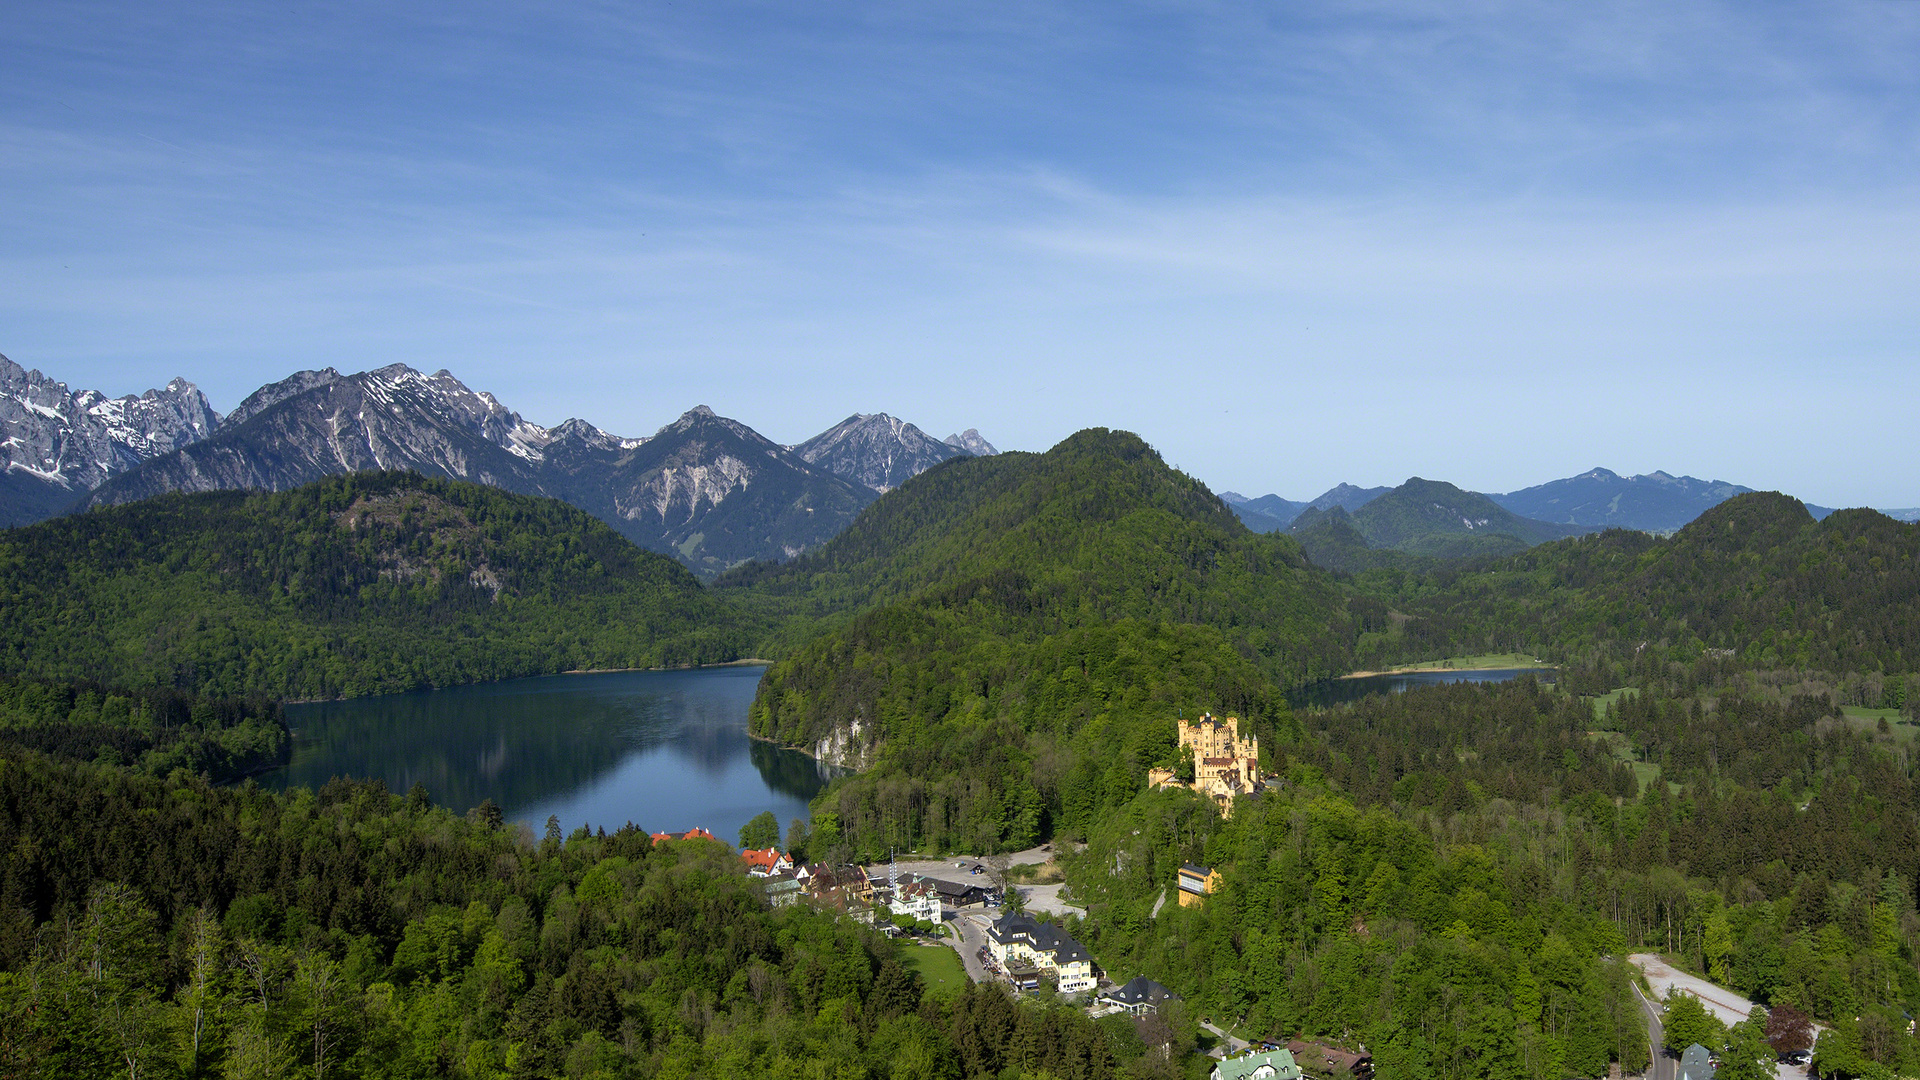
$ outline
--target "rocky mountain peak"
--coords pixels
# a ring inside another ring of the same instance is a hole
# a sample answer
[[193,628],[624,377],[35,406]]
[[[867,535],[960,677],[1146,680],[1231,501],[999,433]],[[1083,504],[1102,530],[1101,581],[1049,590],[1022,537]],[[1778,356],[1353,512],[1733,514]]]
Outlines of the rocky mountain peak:
[[163,388],[111,399],[97,390],[70,391],[66,385],[0,356],[0,471],[24,474],[36,483],[67,492],[84,492],[150,458],[209,437],[222,420],[195,384],[177,376]]
[[980,435],[976,428],[968,428],[965,432],[950,435],[944,440],[944,444],[976,457],[996,455],[998,451]]
[[318,386],[326,385],[342,378],[341,374],[331,366],[318,370],[300,371],[282,380],[261,387],[241,402],[227,418],[227,425],[237,425],[289,398]]
[[935,440],[916,426],[883,413],[855,414],[824,432],[790,449],[802,460],[878,492],[890,490],[933,465],[964,453],[961,449]]

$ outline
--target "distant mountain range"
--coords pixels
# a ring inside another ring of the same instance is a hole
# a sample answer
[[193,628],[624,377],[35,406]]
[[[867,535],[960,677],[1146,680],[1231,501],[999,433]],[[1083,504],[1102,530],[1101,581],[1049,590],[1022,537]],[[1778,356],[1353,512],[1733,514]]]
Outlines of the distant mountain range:
[[789,558],[836,535],[875,497],[935,463],[965,454],[992,454],[994,449],[974,429],[941,442],[886,414],[856,415],[796,447],[782,447],[744,425],[698,406],[646,439],[614,436],[576,418],[550,429],[530,423],[485,392],[474,392],[445,370],[428,376],[401,364],[346,376],[331,368],[301,372],[259,389],[222,420],[193,385],[181,379],[138,398],[107,399],[95,392],[79,393],[0,356],[0,451],[4,456],[4,525],[27,524],[69,509],[126,503],[166,492],[238,489],[288,490],[330,475],[387,468],[479,482],[520,493],[559,498],[595,515],[644,548],[672,554],[706,577],[746,560]]
[[1351,512],[1359,509],[1375,498],[1392,490],[1388,487],[1360,488],[1342,482],[1310,502],[1294,502],[1271,494],[1251,499],[1234,492],[1223,492],[1221,498],[1229,504],[1249,527],[1258,532],[1272,532],[1284,530],[1302,513],[1309,510],[1325,511],[1339,508]]
[[[990,456],[997,451],[973,429],[940,440],[888,414],[856,414],[799,445],[783,446],[701,405],[648,437],[618,437],[577,418],[550,429],[528,422],[487,393],[473,391],[445,370],[428,376],[401,364],[345,376],[333,368],[300,372],[260,388],[223,419],[193,384],[177,377],[163,389],[117,398],[69,387],[0,356],[0,527],[29,524],[71,509],[122,503],[170,491],[237,489],[287,490],[333,474],[376,469],[405,469],[562,499],[601,518],[642,547],[671,554],[708,577],[746,560],[785,560],[835,537],[869,502],[932,466],[961,455]],[[1574,532],[1616,527],[1668,534],[1748,487],[1661,472],[1627,478],[1599,469],[1506,494],[1483,495],[1420,479],[1397,488],[1340,485],[1307,502],[1226,492],[1220,497],[1256,532],[1292,531],[1313,551],[1349,568],[1379,560],[1359,553],[1384,550],[1437,558],[1487,553]],[[1920,521],[1917,508],[1882,511],[1902,521]],[[1816,519],[1831,511],[1809,505]]]
[[[1515,515],[1538,523],[1577,526],[1584,532],[1617,527],[1664,535],[1674,532],[1724,500],[1756,489],[1719,480],[1710,481],[1660,472],[1626,477],[1597,467],[1582,474],[1507,493],[1489,493],[1484,498]],[[1267,532],[1288,528],[1308,509],[1330,510],[1337,505],[1352,514],[1393,489],[1382,487],[1361,489],[1344,483],[1308,503],[1293,502],[1272,494],[1252,499],[1229,491],[1222,496],[1252,530]],[[1920,521],[1920,508],[1880,510],[1901,521]],[[1816,520],[1834,512],[1830,508],[1805,503]]]
[[1592,527],[1550,523],[1520,517],[1482,494],[1465,491],[1451,484],[1414,477],[1398,487],[1368,498],[1352,511],[1337,502],[1325,508],[1308,508],[1295,517],[1287,531],[1299,540],[1315,563],[1335,569],[1353,571],[1395,562],[1371,553],[1389,552],[1434,559],[1457,559],[1512,554],[1540,543],[1592,531]]

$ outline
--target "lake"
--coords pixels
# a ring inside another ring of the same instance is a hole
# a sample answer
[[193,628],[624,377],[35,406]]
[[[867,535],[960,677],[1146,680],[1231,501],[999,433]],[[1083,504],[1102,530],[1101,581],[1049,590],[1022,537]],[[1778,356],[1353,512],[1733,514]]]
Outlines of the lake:
[[649,831],[681,831],[702,826],[731,844],[746,821],[771,809],[785,831],[792,818],[809,818],[807,803],[836,772],[811,758],[747,737],[747,716],[763,667],[741,666],[705,669],[557,675],[396,695],[286,706],[286,718],[297,735],[289,766],[258,778],[267,788],[319,787],[336,775],[380,779],[398,794],[420,782],[436,803],[462,812],[491,797],[511,821],[527,822],[539,836],[549,816],[557,816],[564,834],[585,823],[612,831],[630,820]]
[[1292,707],[1328,707],[1352,702],[1378,693],[1399,693],[1416,687],[1457,683],[1505,682],[1530,673],[1545,682],[1552,682],[1558,673],[1553,669],[1514,668],[1478,670],[1428,670],[1319,681],[1299,688],[1287,696]]

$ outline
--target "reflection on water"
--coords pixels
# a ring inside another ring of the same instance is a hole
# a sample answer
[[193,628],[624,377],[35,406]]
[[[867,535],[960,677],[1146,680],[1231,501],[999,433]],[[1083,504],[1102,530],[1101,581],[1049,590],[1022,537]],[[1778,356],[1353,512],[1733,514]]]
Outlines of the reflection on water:
[[380,778],[397,793],[422,783],[436,802],[461,811],[491,797],[512,820],[527,821],[539,833],[550,815],[558,816],[565,831],[585,823],[612,829],[630,820],[653,831],[680,831],[700,825],[731,842],[747,819],[771,809],[782,823],[807,815],[806,804],[834,773],[806,756],[749,739],[745,719],[763,668],[731,667],[686,671],[609,673],[544,677],[399,695],[287,706],[287,719],[298,735],[289,767],[259,779],[269,787],[319,786],[335,775]]
[[1404,692],[1415,687],[1456,683],[1481,683],[1510,681],[1522,675],[1531,675],[1543,682],[1552,682],[1556,677],[1555,669],[1492,669],[1488,670],[1431,670],[1340,679],[1325,680],[1300,687],[1287,696],[1292,707],[1328,707],[1353,702],[1375,694]]

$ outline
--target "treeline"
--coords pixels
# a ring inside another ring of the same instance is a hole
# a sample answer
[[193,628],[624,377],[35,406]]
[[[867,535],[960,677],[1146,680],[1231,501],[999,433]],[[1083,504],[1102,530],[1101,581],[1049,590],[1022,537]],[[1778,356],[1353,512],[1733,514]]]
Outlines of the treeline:
[[672,666],[738,658],[752,637],[742,617],[715,599],[678,563],[635,547],[602,523],[557,501],[519,496],[483,486],[395,472],[341,476],[288,492],[172,495],[0,532],[0,672],[47,680],[183,689],[220,697],[336,697],[474,682],[577,668]]
[[1666,540],[1623,530],[1545,544],[1478,570],[1441,569],[1419,574],[1384,570],[1360,577],[1361,586],[1410,615],[1397,654],[1418,657],[1482,651],[1543,651],[1578,663],[1693,663],[1703,658],[1731,660],[1743,668],[1896,673],[1920,671],[1920,527],[1865,509],[1839,511],[1816,523],[1799,502],[1778,494],[1752,493],[1724,501]]
[[215,699],[168,688],[123,689],[88,683],[50,683],[32,680],[0,678],[0,747],[11,745],[71,760],[129,765],[151,775],[164,776],[179,767],[220,781],[233,779],[281,764],[289,748],[289,734],[279,703],[264,699]]
[[23,754],[0,761],[0,1075],[16,1076],[661,1077],[736,1075],[933,1078],[1046,1076],[1069,1078],[1176,1076],[1193,1035],[1167,1029],[1152,1053],[1133,1021],[1095,1023],[1076,1009],[1018,1005],[991,987],[936,998],[895,958],[894,945],[858,924],[801,906],[772,911],[730,848],[700,841],[656,845],[634,826],[532,840],[514,833],[486,805],[463,818],[431,805],[422,792],[396,797],[377,785],[335,781],[319,791],[272,795],[250,787],[216,788],[180,775],[165,780]]

